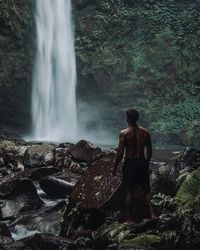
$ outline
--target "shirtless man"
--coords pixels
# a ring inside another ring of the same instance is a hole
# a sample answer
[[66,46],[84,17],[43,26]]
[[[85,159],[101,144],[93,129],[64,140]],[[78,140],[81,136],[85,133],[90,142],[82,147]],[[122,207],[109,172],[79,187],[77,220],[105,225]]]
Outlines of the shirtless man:
[[[137,125],[137,122],[139,115],[138,111],[130,108],[127,112],[127,116],[128,128],[121,131],[119,137],[119,143],[116,160],[114,164],[113,174],[116,174],[118,166],[123,157],[125,151],[125,159],[122,171],[123,176],[122,183],[125,193],[125,204],[127,211],[128,215],[127,224],[133,221],[132,213],[133,195],[134,189],[136,185],[142,186],[145,196],[146,201],[150,212],[151,218],[154,218],[151,202],[151,195],[149,175],[149,166],[152,155],[152,148],[151,137],[146,129]],[[145,156],[145,147],[146,149],[146,159]]]

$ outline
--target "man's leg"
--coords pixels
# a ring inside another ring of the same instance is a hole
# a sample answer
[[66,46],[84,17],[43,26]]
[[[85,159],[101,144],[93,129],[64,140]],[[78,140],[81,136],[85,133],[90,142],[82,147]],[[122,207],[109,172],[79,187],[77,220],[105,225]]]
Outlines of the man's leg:
[[125,193],[125,205],[128,217],[126,221],[126,223],[130,223],[133,222],[133,191],[129,190],[126,190]]
[[149,192],[145,194],[145,197],[148,208],[150,213],[150,217],[151,219],[155,219],[156,217],[153,211],[152,203],[151,202],[152,196],[150,192]]

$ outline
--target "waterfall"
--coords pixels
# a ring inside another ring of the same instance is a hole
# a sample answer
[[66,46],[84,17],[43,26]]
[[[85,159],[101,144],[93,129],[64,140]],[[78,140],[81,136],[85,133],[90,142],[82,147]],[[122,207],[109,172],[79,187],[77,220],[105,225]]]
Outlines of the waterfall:
[[38,140],[55,141],[76,140],[77,136],[77,121],[76,98],[76,67],[74,45],[73,32],[71,18],[71,0],[36,0],[36,20],[37,42],[37,52],[34,72],[33,77],[32,102],[32,112],[33,134],[33,138]]

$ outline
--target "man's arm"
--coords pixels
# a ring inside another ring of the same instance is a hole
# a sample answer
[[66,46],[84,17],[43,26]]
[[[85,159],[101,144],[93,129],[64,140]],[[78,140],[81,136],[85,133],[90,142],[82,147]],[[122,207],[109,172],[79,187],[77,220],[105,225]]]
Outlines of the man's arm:
[[151,137],[149,133],[148,133],[146,138],[146,142],[147,154],[147,160],[148,166],[150,163],[150,162],[152,155],[152,146]]
[[118,146],[116,159],[114,163],[113,172],[116,173],[117,169],[118,166],[123,157],[124,153],[125,145],[125,137],[123,133],[121,132],[120,131],[119,140],[119,144]]

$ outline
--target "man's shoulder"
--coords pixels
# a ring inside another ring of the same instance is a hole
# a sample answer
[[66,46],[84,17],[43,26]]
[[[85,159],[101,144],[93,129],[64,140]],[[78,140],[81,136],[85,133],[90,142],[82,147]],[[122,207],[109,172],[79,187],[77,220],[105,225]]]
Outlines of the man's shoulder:
[[148,129],[145,128],[141,126],[139,126],[140,131],[141,131],[145,134],[149,134]]
[[127,134],[128,130],[127,127],[126,129],[122,129],[120,132],[120,136],[123,136]]

